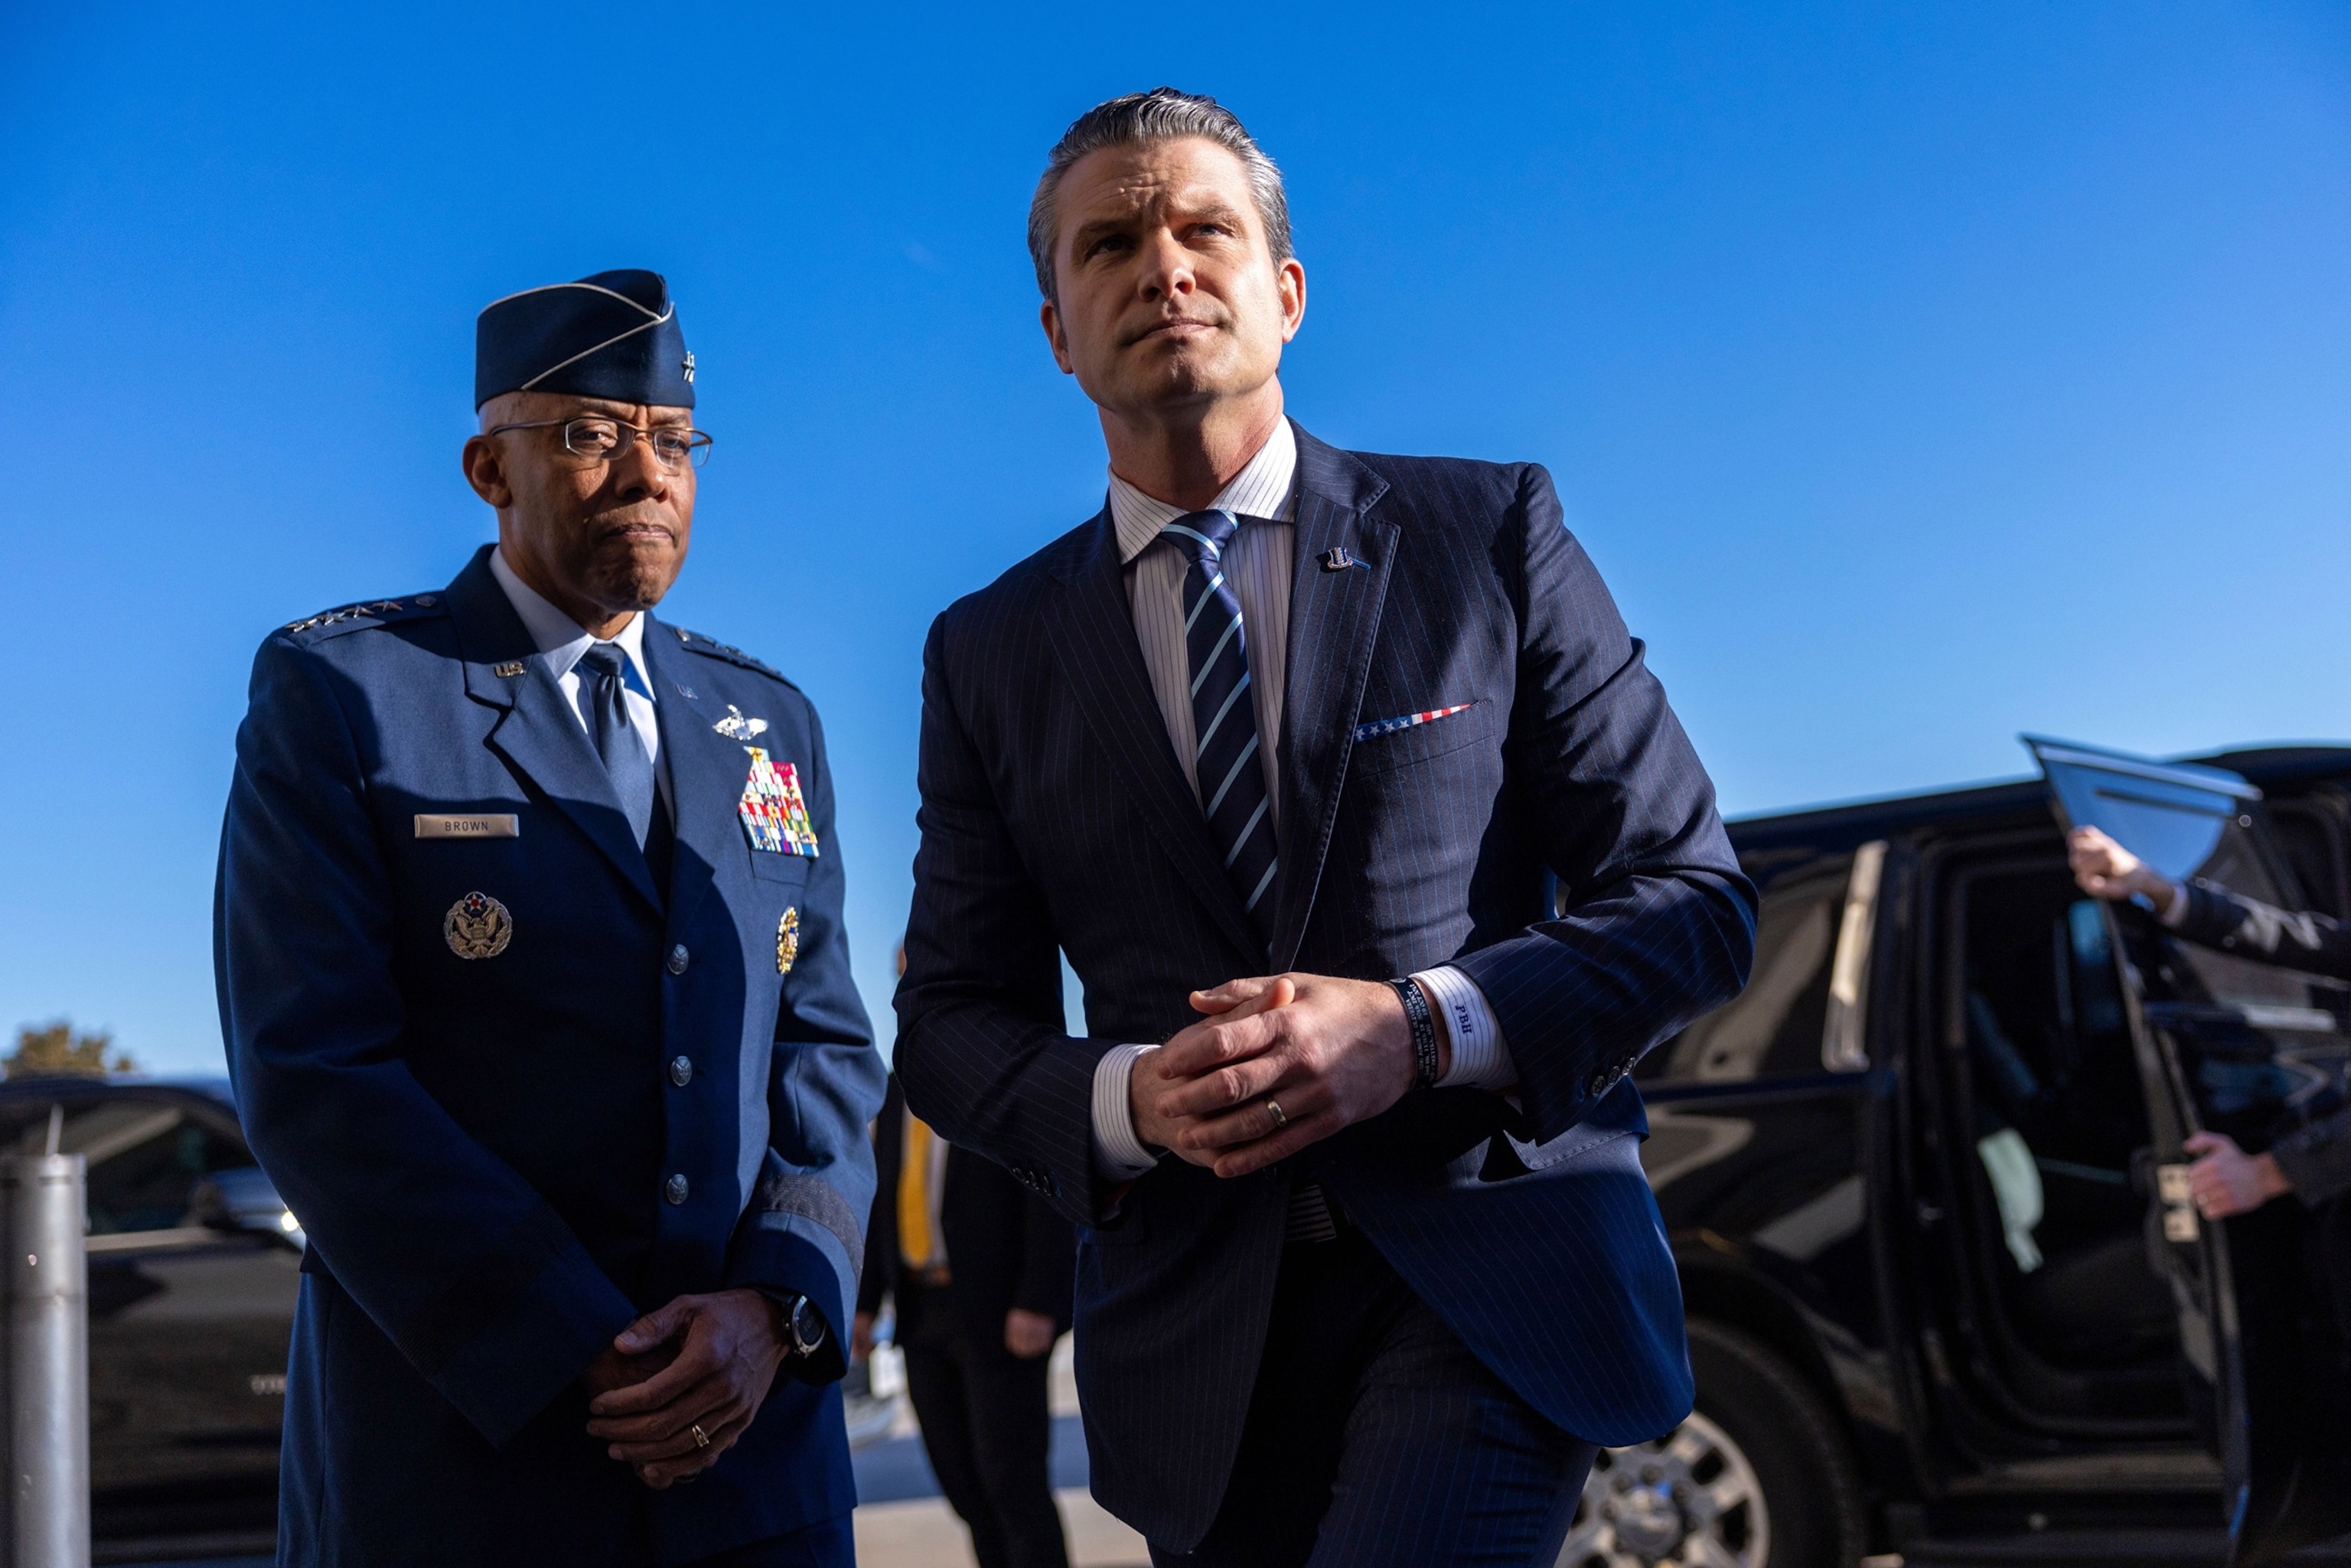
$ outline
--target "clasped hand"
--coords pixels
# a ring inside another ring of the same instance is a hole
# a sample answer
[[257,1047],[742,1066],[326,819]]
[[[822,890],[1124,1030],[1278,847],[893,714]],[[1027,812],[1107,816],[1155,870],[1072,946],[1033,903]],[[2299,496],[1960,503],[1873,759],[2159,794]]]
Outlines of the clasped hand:
[[[1138,1138],[1229,1178],[1250,1174],[1391,1107],[1414,1085],[1416,1071],[1410,1030],[1401,998],[1388,984],[1301,974],[1233,980],[1188,998],[1204,1018],[1137,1061],[1129,1081],[1130,1107]],[[1440,1067],[1447,1049],[1440,1029]]]
[[739,1289],[705,1295],[681,1296],[623,1330],[582,1375],[590,1397],[588,1433],[607,1442],[609,1457],[630,1464],[644,1485],[662,1490],[706,1469],[740,1438],[763,1404],[786,1354],[780,1312],[774,1302],[756,1290]]

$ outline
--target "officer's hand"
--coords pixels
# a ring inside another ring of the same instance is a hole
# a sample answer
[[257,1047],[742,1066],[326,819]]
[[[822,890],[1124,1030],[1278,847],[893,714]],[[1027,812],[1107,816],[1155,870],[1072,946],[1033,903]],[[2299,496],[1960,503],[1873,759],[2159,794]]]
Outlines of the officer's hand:
[[2270,1155],[2249,1155],[2228,1135],[2206,1132],[2191,1135],[2185,1143],[2186,1151],[2201,1155],[2189,1168],[2190,1196],[2206,1219],[2220,1219],[2255,1209],[2271,1199],[2293,1190],[2291,1183]]
[[1004,1333],[1006,1348],[1016,1359],[1029,1360],[1049,1354],[1058,1335],[1052,1317],[1013,1307],[1007,1313]]
[[[1172,1147],[1227,1178],[1250,1174],[1394,1105],[1416,1082],[1416,1063],[1408,1021],[1400,998],[1387,983],[1302,974],[1234,980],[1193,997],[1192,1006],[1213,1018],[1181,1032],[1136,1069],[1151,1065],[1170,1086],[1158,1096],[1157,1115],[1184,1123]],[[1251,1008],[1285,990],[1295,996],[1288,1005]],[[1446,1064],[1449,1048],[1439,1027],[1439,1071]],[[1267,1108],[1269,1096],[1281,1106],[1278,1121]]]
[[[1137,1058],[1129,1078],[1130,1113],[1136,1136],[1146,1146],[1167,1149],[1196,1165],[1210,1166],[1215,1158],[1214,1150],[1185,1145],[1180,1136],[1189,1121],[1162,1112],[1163,1100],[1174,1081],[1164,1067],[1170,1049],[1184,1046],[1209,1024],[1198,1024],[1177,1033],[1162,1046]],[[1260,988],[1245,999],[1223,1002],[1213,1008],[1202,1008],[1200,999],[1209,993],[1193,993],[1195,1010],[1217,1011],[1228,1023],[1290,1003],[1295,990],[1286,979],[1257,983]]]
[[640,1319],[614,1340],[612,1348],[625,1356],[643,1356],[674,1345],[675,1354],[666,1366],[638,1382],[597,1395],[590,1403],[589,1434],[608,1443],[610,1457],[630,1463],[644,1484],[660,1490],[708,1467],[739,1438],[759,1409],[787,1352],[779,1307],[758,1291],[740,1289],[705,1295],[682,1296]]

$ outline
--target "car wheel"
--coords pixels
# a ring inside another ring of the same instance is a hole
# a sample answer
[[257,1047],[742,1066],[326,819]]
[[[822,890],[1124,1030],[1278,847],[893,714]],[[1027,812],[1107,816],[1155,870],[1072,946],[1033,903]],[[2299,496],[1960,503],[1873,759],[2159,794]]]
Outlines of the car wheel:
[[1568,1568],[1854,1568],[1864,1549],[1864,1517],[1858,1480],[1843,1437],[1824,1404],[1784,1358],[1750,1335],[1702,1322],[1691,1322],[1687,1333],[1697,1386],[1697,1408],[1675,1431],[1651,1442],[1599,1451],[1557,1566]]

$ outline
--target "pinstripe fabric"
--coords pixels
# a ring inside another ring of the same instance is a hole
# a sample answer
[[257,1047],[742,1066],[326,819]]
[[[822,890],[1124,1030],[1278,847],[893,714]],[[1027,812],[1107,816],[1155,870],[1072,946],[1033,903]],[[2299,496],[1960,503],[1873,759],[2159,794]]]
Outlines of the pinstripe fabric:
[[[913,1107],[951,1141],[1011,1165],[1084,1227],[1078,1281],[1078,1358],[1097,1497],[1167,1550],[1198,1542],[1225,1492],[1267,1326],[1290,1186],[1320,1180],[1431,1309],[1546,1419],[1599,1443],[1654,1437],[1688,1407],[1677,1281],[1629,1134],[1645,1124],[1625,1071],[1640,1053],[1739,989],[1751,952],[1753,899],[1719,825],[1709,783],[1539,467],[1342,453],[1300,434],[1293,566],[1342,548],[1363,570],[1293,570],[1280,768],[1281,858],[1273,956],[1277,966],[1372,979],[1455,963],[1492,1003],[1519,1073],[1519,1106],[1467,1088],[1422,1092],[1280,1169],[1230,1182],[1166,1160],[1123,1193],[1092,1170],[1092,1068],[1113,1041],[1161,1039],[1189,1019],[1185,995],[1263,962],[1151,693],[1109,517],[1101,515],[941,614],[925,646],[919,850],[896,1059]],[[1068,1036],[1060,1009],[1059,952],[1083,981],[1092,1040]],[[1359,723],[1468,704],[1448,718],[1355,741]]]

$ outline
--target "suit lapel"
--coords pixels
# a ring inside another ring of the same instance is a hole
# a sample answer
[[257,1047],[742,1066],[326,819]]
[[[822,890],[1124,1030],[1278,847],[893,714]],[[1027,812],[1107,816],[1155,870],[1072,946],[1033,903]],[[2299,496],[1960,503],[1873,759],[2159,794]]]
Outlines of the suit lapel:
[[674,830],[679,852],[674,858],[669,904],[673,927],[679,929],[714,883],[726,856],[741,856],[737,807],[750,766],[744,745],[714,729],[725,706],[701,695],[686,655],[676,645],[676,631],[648,615],[643,647],[653,681],[663,754],[667,762],[675,812]]
[[1092,545],[1046,612],[1046,629],[1062,672],[1095,738],[1113,759],[1147,827],[1222,928],[1245,954],[1260,951],[1260,939],[1226,875],[1197,799],[1180,770],[1138,644],[1108,507],[1095,519]]
[[[615,866],[632,888],[656,910],[663,907],[643,852],[637,843],[608,775],[576,714],[566,705],[559,687],[538,656],[535,643],[488,569],[489,548],[483,549],[447,591],[469,697],[504,712],[486,739],[490,747],[541,790]],[[497,673],[520,666],[517,674]]]
[[[1299,473],[1280,762],[1282,798],[1279,879],[1272,955],[1276,972],[1294,967],[1328,847],[1389,580],[1398,529],[1366,515],[1387,486],[1348,455],[1298,431]],[[1343,549],[1359,565],[1326,572],[1321,559],[1334,548]]]

